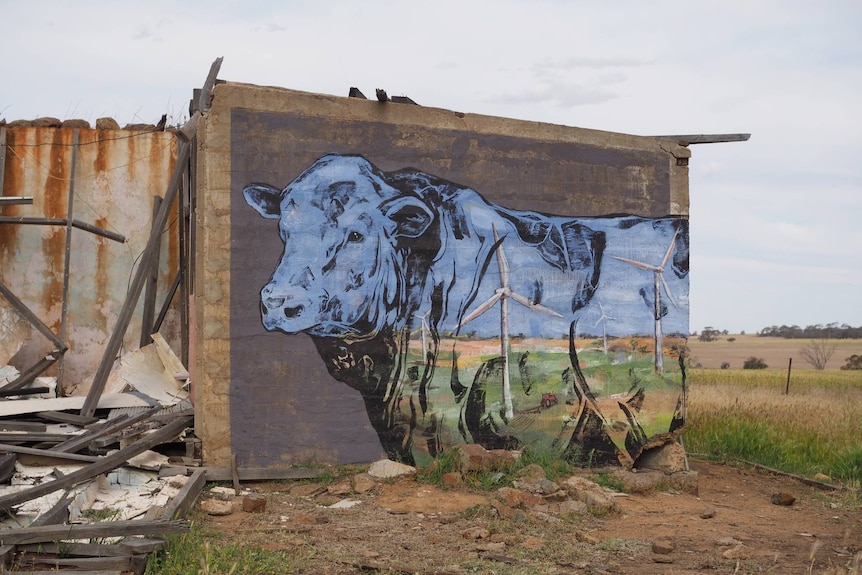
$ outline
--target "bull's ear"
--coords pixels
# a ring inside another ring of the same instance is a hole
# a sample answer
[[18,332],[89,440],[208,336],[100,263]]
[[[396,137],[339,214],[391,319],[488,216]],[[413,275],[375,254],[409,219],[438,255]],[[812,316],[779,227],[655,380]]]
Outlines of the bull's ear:
[[248,204],[266,218],[273,219],[278,219],[280,216],[280,205],[282,197],[282,191],[266,184],[252,184],[245,187],[243,191],[244,196]]
[[395,223],[394,237],[414,238],[421,235],[433,221],[434,215],[427,205],[418,198],[408,196],[399,198],[387,203],[384,209],[387,217]]

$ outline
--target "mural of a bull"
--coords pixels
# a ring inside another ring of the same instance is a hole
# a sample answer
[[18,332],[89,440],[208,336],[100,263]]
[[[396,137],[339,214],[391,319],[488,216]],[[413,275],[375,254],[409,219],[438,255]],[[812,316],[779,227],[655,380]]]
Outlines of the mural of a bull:
[[[331,376],[361,392],[371,422],[386,452],[394,459],[414,464],[418,454],[436,456],[450,443],[477,442],[489,448],[519,446],[540,437],[550,437],[566,457],[602,464],[625,456],[608,434],[610,427],[582,371],[575,344],[577,321],[597,318],[598,303],[615,311],[612,333],[622,336],[648,332],[653,321],[664,321],[666,332],[687,332],[688,223],[682,218],[647,219],[634,216],[576,218],[513,210],[490,203],[472,189],[414,169],[382,172],[362,156],[330,154],[318,159],[283,189],[264,184],[249,184],[242,190],[247,203],[265,218],[276,219],[284,251],[268,283],[260,291],[261,320],[266,330],[310,335]],[[661,260],[668,248],[669,270],[662,281],[677,297],[679,310],[655,301],[651,278],[622,260]],[[636,417],[645,393],[633,385],[628,402],[618,402],[628,418],[624,446],[631,452],[646,439]],[[521,385],[516,394],[509,387],[509,355],[515,353]],[[560,340],[562,333],[568,340],[568,348],[554,351],[548,342]],[[503,342],[496,352],[483,349],[482,340]],[[567,363],[548,374],[549,365],[559,361],[560,350]],[[519,353],[509,346],[510,331],[521,343]],[[537,379],[547,388],[531,397]]]

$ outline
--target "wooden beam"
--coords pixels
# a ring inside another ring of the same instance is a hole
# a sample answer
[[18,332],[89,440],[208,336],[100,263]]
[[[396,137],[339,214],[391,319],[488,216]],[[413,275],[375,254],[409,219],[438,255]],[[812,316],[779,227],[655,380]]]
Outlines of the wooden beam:
[[7,392],[19,390],[33,381],[50,366],[57,361],[57,356],[62,355],[59,353],[52,353],[41,358],[37,363],[26,370],[22,373],[14,380],[0,387],[0,392]]
[[18,569],[27,569],[26,573],[32,573],[31,569],[36,567],[53,569],[78,573],[82,570],[96,570],[103,574],[112,572],[123,573],[142,573],[145,568],[147,558],[140,556],[92,557],[69,557],[61,558],[51,555],[35,554],[19,557]]
[[[325,472],[320,469],[298,468],[279,469],[281,468],[244,468],[240,467],[236,470],[240,481],[261,481],[287,479],[313,479],[318,477]],[[231,481],[233,477],[232,469],[220,467],[203,467],[206,473],[207,481]]]
[[107,521],[90,524],[49,525],[36,527],[19,528],[0,531],[0,545],[52,542],[66,540],[129,536],[130,535],[150,535],[189,532],[189,524],[183,520],[174,520],[170,521],[162,520],[145,521],[139,520],[125,520],[123,521]]
[[28,205],[33,204],[33,196],[0,196],[0,206],[7,205]]
[[185,484],[174,498],[170,502],[166,507],[162,515],[162,519],[169,520],[178,518],[183,515],[185,511],[193,505],[195,500],[200,494],[206,482],[206,472],[204,468],[199,468],[187,479]]
[[[141,334],[139,347],[143,347],[152,343],[152,334],[154,331],[155,302],[158,286],[159,267],[161,246],[158,242],[151,259],[150,270],[145,282],[143,299],[144,301],[141,324]],[[155,225],[163,202],[161,196],[154,196],[153,201],[152,220]],[[161,239],[161,230],[151,230],[151,233],[156,232]]]
[[[18,216],[0,216],[0,224],[41,225],[60,225],[65,226],[69,223],[66,218],[30,217]],[[91,224],[76,219],[71,221],[72,226],[109,239],[121,243],[125,243],[126,239],[123,235],[107,230],[103,229]]]
[[101,457],[60,451],[56,451],[48,449],[41,449],[3,443],[0,443],[0,452],[15,453],[31,455],[75,461],[92,463],[100,460]]
[[[59,479],[43,484],[37,485],[19,492],[0,496],[0,509],[7,509],[11,507],[61,489],[66,489],[120,466],[133,457],[182,433],[193,422],[193,417],[182,417],[149,434],[134,443],[83,468],[70,473]],[[8,544],[0,533],[0,544]],[[90,536],[84,536],[72,538],[86,538]],[[119,535],[115,533],[109,536]]]
[[41,320],[37,315],[33,312],[4,284],[0,280],[0,295],[3,295],[21,315],[27,319],[36,329],[52,342],[54,343],[60,353],[66,352],[67,347]]
[[659,139],[668,139],[673,140],[678,144],[682,146],[687,146],[691,144],[722,143],[748,141],[751,135],[748,133],[737,133],[733,134],[708,134],[686,135],[662,135],[653,137]]
[[[38,516],[30,525],[30,527],[36,527],[44,525],[56,525],[66,523],[69,519],[69,506],[75,498],[67,493],[64,497],[60,498],[52,507]],[[45,550],[44,552],[50,552]]]
[[36,416],[42,419],[54,422],[64,423],[68,423],[76,425],[83,426],[93,423],[99,420],[94,417],[83,417],[77,414],[58,411],[44,411],[35,413]]

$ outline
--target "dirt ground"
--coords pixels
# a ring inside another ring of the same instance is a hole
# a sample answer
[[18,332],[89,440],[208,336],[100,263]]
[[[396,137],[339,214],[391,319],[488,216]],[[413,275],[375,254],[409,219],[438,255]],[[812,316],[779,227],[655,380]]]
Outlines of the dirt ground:
[[[359,489],[358,476],[339,477],[328,483],[270,482],[243,485],[266,498],[266,511],[255,513],[242,511],[242,497],[233,497],[234,512],[226,516],[208,516],[204,521],[236,542],[286,552],[295,559],[290,572],[330,574],[369,573],[483,573],[492,574],[563,573],[663,575],[691,573],[802,573],[857,574],[862,553],[862,507],[857,496],[819,490],[792,479],[749,469],[693,460],[690,467],[698,473],[698,495],[665,490],[615,496],[621,511],[608,513],[554,514],[533,506],[505,519],[492,505],[494,491],[432,485],[407,478],[376,481]],[[772,503],[772,495],[783,492],[796,497],[789,507]],[[332,507],[336,503],[359,502],[348,508]]]

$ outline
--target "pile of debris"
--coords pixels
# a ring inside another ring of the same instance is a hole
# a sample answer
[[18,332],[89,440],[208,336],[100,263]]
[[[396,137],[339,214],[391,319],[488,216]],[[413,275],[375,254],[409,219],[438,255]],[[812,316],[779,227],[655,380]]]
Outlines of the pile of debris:
[[[179,518],[198,496],[206,480],[206,469],[200,466],[200,442],[193,435],[193,409],[188,392],[189,376],[164,339],[154,333],[153,343],[123,356],[112,372],[92,418],[78,413],[85,400],[83,396],[53,397],[54,378],[39,377],[26,387],[10,391],[0,399],[0,507],[6,515],[0,523],[0,570],[6,567],[31,571],[85,570],[103,573],[144,573],[150,554],[165,545],[158,535],[187,531],[189,526]],[[20,376],[12,366],[0,366],[0,389]]]

